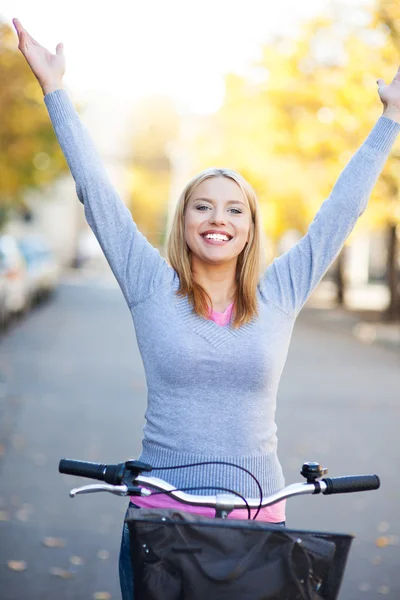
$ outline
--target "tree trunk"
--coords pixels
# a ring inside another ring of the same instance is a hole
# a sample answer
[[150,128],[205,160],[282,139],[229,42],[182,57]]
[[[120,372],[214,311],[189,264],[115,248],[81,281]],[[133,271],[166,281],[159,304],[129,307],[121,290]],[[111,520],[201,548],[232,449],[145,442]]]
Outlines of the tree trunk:
[[336,260],[335,280],[336,286],[336,301],[338,306],[343,307],[345,303],[345,291],[346,287],[345,280],[345,256],[346,252],[344,247],[338,256]]
[[390,294],[390,299],[388,308],[386,312],[386,319],[392,322],[400,318],[400,296],[399,273],[397,265],[398,244],[397,237],[397,226],[394,224],[389,224],[388,229],[388,242],[387,265],[386,274],[387,272],[387,282]]

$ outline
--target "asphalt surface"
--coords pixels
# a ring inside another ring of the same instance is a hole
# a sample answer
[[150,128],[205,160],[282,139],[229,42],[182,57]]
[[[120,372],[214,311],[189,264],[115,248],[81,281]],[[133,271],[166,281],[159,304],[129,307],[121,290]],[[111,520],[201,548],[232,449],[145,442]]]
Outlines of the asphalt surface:
[[[71,276],[63,283],[55,297],[13,327],[0,340],[0,600],[45,599],[104,600],[120,598],[117,567],[121,527],[127,501],[107,494],[88,495],[70,499],[67,491],[84,481],[58,474],[58,460],[63,457],[114,463],[138,455],[146,400],[146,383],[129,312],[119,291],[108,277],[93,279]],[[358,473],[378,473],[383,483],[378,492],[328,497],[301,497],[288,501],[288,526],[356,534],[339,599],[400,598],[400,489],[398,469],[400,454],[400,369],[399,354],[378,346],[365,345],[344,330],[327,327],[305,310],[297,322],[278,397],[279,454],[288,483],[301,480],[299,471],[304,460],[317,460],[327,467],[331,476]]]

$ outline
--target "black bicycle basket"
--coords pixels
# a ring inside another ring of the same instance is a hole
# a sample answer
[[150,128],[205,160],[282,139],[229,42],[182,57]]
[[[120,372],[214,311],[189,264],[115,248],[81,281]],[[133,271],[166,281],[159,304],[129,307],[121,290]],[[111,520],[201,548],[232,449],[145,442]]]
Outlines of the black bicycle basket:
[[338,595],[352,539],[350,535],[308,531],[293,530],[254,520],[212,519],[180,511],[157,509],[129,509],[126,520],[129,528],[134,579],[134,600],[335,600]]

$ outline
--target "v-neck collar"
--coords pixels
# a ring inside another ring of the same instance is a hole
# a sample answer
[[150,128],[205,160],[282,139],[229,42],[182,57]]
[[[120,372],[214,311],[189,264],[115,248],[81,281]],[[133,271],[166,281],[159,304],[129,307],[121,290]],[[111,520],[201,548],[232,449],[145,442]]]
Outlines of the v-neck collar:
[[178,296],[176,293],[178,286],[174,287],[173,292],[175,306],[182,321],[196,333],[205,339],[216,348],[239,338],[249,332],[255,325],[255,318],[250,322],[236,329],[229,324],[224,326],[220,326],[210,319],[206,319],[196,314],[187,296]]
[[227,308],[223,311],[217,311],[213,309],[210,309],[210,314],[215,314],[223,316],[225,316],[227,313],[231,308],[234,304],[234,302],[231,303],[231,304],[227,306]]

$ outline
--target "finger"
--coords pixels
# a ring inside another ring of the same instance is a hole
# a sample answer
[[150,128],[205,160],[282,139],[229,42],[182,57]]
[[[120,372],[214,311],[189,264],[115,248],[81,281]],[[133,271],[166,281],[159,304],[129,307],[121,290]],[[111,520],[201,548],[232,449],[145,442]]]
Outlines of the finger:
[[56,47],[56,54],[59,55],[63,55],[64,51],[64,47],[63,43],[59,43]]
[[14,20],[13,18],[13,23],[17,32],[19,39],[20,43],[24,43],[26,45],[28,41],[33,41],[33,40],[26,30],[24,28],[19,20],[15,18]]
[[382,87],[382,86],[386,85],[384,80],[382,79],[378,79],[376,83],[378,84],[378,87]]
[[34,44],[39,45],[38,43],[28,32],[22,25],[20,21],[16,18],[12,20],[16,30],[20,39],[22,34],[25,34],[25,45],[28,41]]
[[20,35],[24,29],[23,28],[21,23],[17,18],[13,18],[15,19],[12,19],[13,24],[16,30],[18,35]]
[[27,50],[28,50],[29,42],[25,31],[23,30],[22,30],[19,35],[19,43],[18,47],[24,55]]

